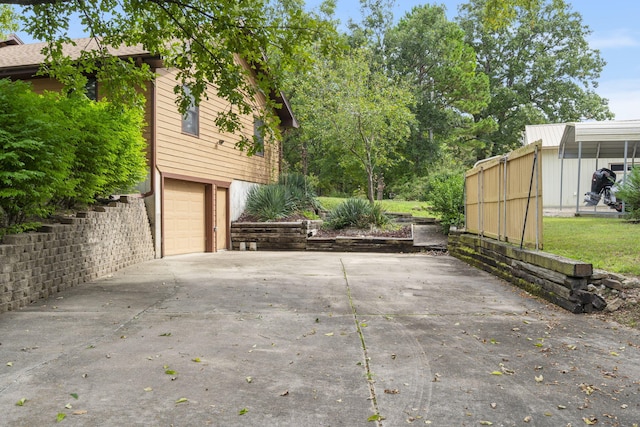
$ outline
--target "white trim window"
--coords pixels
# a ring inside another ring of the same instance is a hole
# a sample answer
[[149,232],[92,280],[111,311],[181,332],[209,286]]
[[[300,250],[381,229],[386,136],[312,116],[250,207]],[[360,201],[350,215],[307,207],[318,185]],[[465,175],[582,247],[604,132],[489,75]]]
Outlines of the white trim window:
[[190,106],[185,112],[182,117],[182,132],[189,135],[199,136],[199,107],[195,104],[195,100],[189,89],[187,85],[183,86],[185,92],[190,98]]

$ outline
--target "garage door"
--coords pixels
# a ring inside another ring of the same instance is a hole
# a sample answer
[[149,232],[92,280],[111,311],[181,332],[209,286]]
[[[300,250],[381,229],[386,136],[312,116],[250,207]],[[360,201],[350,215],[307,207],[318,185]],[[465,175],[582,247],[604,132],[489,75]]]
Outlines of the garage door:
[[205,185],[197,183],[167,179],[164,182],[164,255],[172,255],[199,252],[205,252]]

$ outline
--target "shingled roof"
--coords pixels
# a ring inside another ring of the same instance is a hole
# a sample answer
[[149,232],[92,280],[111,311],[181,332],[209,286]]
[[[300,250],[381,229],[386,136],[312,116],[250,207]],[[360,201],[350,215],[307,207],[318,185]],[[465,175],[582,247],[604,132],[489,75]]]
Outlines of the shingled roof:
[[[38,43],[9,45],[0,48],[0,75],[5,75],[37,68],[45,61],[45,57],[41,52],[43,48],[47,46],[46,42]],[[63,45],[63,53],[73,59],[80,57],[81,52],[100,49],[97,38],[81,38],[74,40],[75,45],[68,43]],[[149,54],[140,44],[133,46],[120,46],[119,48],[107,47],[108,53],[114,56],[125,57],[145,56]]]

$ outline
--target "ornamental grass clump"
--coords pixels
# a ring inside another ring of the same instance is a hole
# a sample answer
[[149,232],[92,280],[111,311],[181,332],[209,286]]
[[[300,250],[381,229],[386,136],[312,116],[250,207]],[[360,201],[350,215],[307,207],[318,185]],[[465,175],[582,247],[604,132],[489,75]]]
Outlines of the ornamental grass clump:
[[370,204],[367,200],[355,198],[350,198],[341,203],[329,213],[327,220],[327,227],[335,229],[342,229],[351,227],[361,229],[386,226],[390,221],[382,208],[379,204]]
[[317,199],[317,196],[312,185],[304,175],[297,173],[288,173],[280,176],[279,179],[278,184],[283,185],[295,204],[295,210],[299,212],[306,211],[311,211],[318,212],[321,208],[321,206]]
[[259,221],[276,221],[287,217],[295,212],[296,206],[295,200],[283,185],[275,184],[268,184],[270,185],[256,186],[249,191],[245,212]]

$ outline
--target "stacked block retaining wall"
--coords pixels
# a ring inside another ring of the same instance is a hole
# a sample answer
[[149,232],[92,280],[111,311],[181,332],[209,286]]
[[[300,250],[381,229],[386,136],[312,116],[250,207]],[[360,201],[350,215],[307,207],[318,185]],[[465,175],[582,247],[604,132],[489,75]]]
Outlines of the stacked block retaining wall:
[[86,212],[77,213],[75,217],[63,219],[61,224],[49,224],[42,226],[39,231],[5,236],[0,242],[0,312],[16,310],[42,298],[46,298],[60,291],[114,272],[120,269],[155,257],[154,248],[147,214],[143,199],[125,196],[118,202]]

